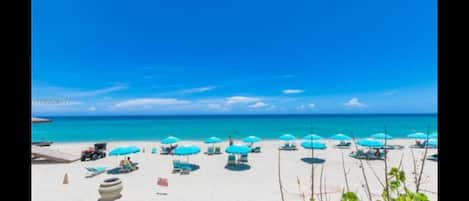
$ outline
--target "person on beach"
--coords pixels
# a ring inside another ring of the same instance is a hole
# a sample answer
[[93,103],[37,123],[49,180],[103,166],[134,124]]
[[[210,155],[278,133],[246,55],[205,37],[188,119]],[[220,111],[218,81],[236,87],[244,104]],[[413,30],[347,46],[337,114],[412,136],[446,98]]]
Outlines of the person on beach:
[[380,157],[380,150],[378,149],[376,149],[375,155],[376,157]]
[[128,163],[132,165],[133,163],[130,159],[130,157],[127,157],[127,159]]
[[233,145],[233,141],[231,135],[229,137],[229,144],[230,146]]

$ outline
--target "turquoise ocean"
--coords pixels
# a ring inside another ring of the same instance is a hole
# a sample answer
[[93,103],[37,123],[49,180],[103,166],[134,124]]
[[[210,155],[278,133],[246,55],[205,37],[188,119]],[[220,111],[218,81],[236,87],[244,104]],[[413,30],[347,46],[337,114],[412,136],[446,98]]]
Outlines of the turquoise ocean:
[[343,133],[358,138],[367,137],[376,133],[382,132],[386,129],[387,133],[396,138],[404,138],[408,134],[415,132],[428,132],[432,133],[437,131],[437,114],[358,114],[356,115],[216,115],[184,116],[103,116],[81,117],[43,117],[52,119],[53,123],[46,123],[32,124],[32,131],[31,135],[32,141],[77,142],[121,141],[126,140],[160,140],[170,135],[176,136],[182,140],[202,140],[211,136],[216,136],[226,140],[230,135],[236,140],[250,135],[254,135],[266,139],[277,139],[281,134],[289,133],[301,138],[312,132],[326,138],[337,133]]

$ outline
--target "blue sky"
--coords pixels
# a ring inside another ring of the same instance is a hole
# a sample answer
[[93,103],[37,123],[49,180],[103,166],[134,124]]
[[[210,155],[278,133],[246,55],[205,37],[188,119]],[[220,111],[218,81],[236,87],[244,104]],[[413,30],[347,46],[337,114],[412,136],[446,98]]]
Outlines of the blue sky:
[[148,114],[216,114],[287,113],[436,113],[437,109],[437,5],[436,0],[356,1],[337,0],[329,1],[187,1],[96,1],[86,0],[74,1],[43,0],[32,2],[32,115],[103,115]]

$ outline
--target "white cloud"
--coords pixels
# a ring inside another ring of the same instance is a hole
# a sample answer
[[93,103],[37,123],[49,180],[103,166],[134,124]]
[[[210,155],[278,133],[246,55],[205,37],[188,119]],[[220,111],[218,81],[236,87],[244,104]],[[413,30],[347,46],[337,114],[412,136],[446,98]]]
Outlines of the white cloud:
[[304,91],[305,90],[297,89],[286,89],[281,91],[283,92],[281,93],[288,94],[294,94],[303,93]]
[[259,108],[267,106],[267,104],[263,102],[255,102],[257,103],[248,106],[248,107],[253,108]]
[[206,87],[192,88],[183,90],[179,91],[179,92],[183,94],[198,93],[203,92],[210,91],[216,88],[215,86],[204,86]]
[[89,107],[88,110],[89,111],[96,111],[96,107],[92,106],[93,107]]
[[95,96],[112,92],[117,91],[124,90],[128,88],[128,86],[124,84],[119,84],[111,87],[100,89],[87,91],[73,92],[69,94],[69,96],[76,97],[82,97]]
[[366,105],[365,104],[360,102],[358,99],[359,98],[355,98],[355,97],[351,99],[345,103],[344,104],[345,106],[350,107],[366,107]]
[[115,104],[114,106],[118,108],[132,107],[139,106],[147,107],[147,108],[152,105],[173,105],[186,104],[190,102],[188,101],[170,98],[140,98],[138,99],[133,99],[120,102]]
[[295,108],[298,110],[304,110],[310,108],[308,109],[312,109],[316,106],[315,105],[314,103],[312,103],[305,105],[303,104]]
[[229,105],[239,103],[250,103],[254,102],[259,101],[261,100],[258,98],[242,96],[231,96],[233,97],[228,97],[226,103],[227,104]]

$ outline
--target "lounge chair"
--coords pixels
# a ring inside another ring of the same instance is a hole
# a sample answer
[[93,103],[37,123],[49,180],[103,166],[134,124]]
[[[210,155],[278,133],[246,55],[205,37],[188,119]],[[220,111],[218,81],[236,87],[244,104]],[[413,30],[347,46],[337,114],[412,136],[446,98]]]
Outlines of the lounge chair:
[[257,146],[257,147],[251,149],[251,152],[256,153],[260,153],[261,151],[261,147]]
[[208,149],[206,153],[209,155],[211,155],[215,153],[214,151],[214,147],[208,147]]
[[180,161],[178,160],[173,160],[173,173],[182,171],[183,167],[182,169],[183,166],[182,166]]
[[280,150],[297,150],[297,149],[296,145],[287,143],[285,144],[278,149]]
[[215,148],[214,154],[221,154],[221,148],[218,146],[216,147]]
[[182,168],[182,169],[180,173],[181,175],[184,174],[190,174],[191,170],[192,171],[191,167],[187,165],[183,165]]
[[351,147],[351,142],[349,142],[342,141],[338,144],[334,146],[337,148],[344,149],[347,149]]
[[106,171],[106,167],[102,166],[98,166],[100,167],[86,167],[86,169],[88,172],[85,177],[88,178],[90,178],[105,172]]
[[387,145],[384,147],[382,147],[382,149],[391,150],[400,150],[404,148],[404,146],[400,145]]
[[434,161],[438,161],[438,154],[434,154],[430,156],[426,159]]
[[373,160],[377,160],[384,159],[384,152],[380,152],[380,156],[376,156],[375,153],[376,152],[369,151],[366,153],[363,152],[363,150],[359,150],[356,152],[352,152],[348,155],[351,157],[358,159]]
[[429,149],[433,148],[437,148],[437,147],[430,145],[429,146],[426,140],[422,143],[419,142],[421,141],[416,141],[416,144],[412,145],[411,144],[411,148],[423,148],[421,149],[426,148],[431,148]]
[[119,172],[122,173],[126,173],[131,172],[138,169],[138,163],[133,163],[129,164],[124,164],[124,165],[120,167]]
[[247,154],[245,155],[241,155],[239,159],[238,158],[238,162],[243,163],[248,162],[248,155]]
[[230,154],[229,156],[228,154],[228,161],[227,165],[235,165],[236,163],[236,159],[235,155]]
[[166,155],[170,154],[170,149],[166,147],[163,147],[162,145],[160,154],[162,155]]

